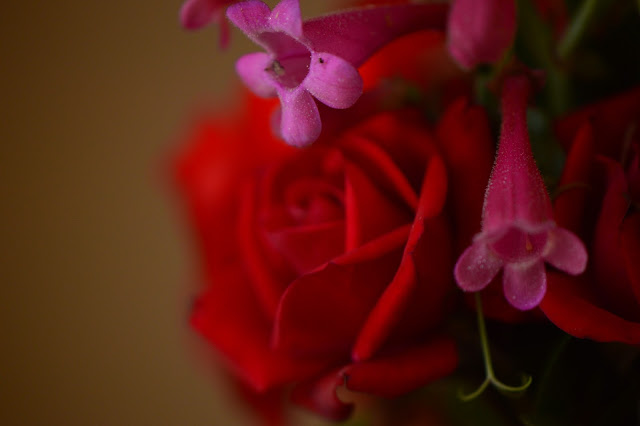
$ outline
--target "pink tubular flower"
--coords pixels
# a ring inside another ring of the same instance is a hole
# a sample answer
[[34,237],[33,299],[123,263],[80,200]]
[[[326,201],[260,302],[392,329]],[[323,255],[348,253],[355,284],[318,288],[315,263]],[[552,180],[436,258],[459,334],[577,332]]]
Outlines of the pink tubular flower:
[[451,55],[463,68],[470,69],[481,63],[494,63],[500,59],[513,42],[516,30],[516,9],[514,0],[454,0],[450,12],[448,24],[448,47]]
[[228,24],[224,18],[224,9],[229,5],[237,2],[240,0],[186,0],[183,4],[180,10],[180,20],[181,24],[185,29],[192,30],[198,30],[214,22],[220,24],[220,46],[224,48],[228,45],[229,37],[229,29]]
[[390,41],[402,35],[422,29],[443,29],[446,20],[447,6],[441,4],[405,5],[370,7],[327,15],[302,22],[298,0],[283,0],[271,11],[266,4],[258,0],[248,0],[229,7],[227,14],[230,20],[252,40],[264,48],[267,52],[251,53],[240,58],[236,67],[239,76],[252,91],[262,97],[280,97],[282,108],[280,122],[280,132],[283,139],[291,145],[304,146],[317,139],[321,131],[321,119],[314,98],[331,108],[342,109],[351,107],[362,94],[363,83],[357,69],[371,54]]
[[481,232],[475,236],[473,244],[464,251],[455,267],[454,274],[459,287],[466,291],[479,291],[486,287],[503,268],[503,286],[505,297],[512,306],[521,310],[533,309],[541,302],[546,290],[546,274],[544,262],[572,275],[581,274],[586,267],[587,257],[586,249],[580,239],[570,232],[557,226],[553,220],[550,200],[532,155],[526,125],[526,106],[533,87],[530,78],[523,76],[513,76],[504,81],[502,96],[502,126],[499,149],[485,195]]

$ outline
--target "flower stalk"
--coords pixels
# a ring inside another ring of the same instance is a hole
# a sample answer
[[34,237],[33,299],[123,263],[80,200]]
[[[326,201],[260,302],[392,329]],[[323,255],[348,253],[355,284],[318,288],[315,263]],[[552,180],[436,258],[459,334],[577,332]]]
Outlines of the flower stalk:
[[475,295],[478,328],[480,337],[483,355],[486,377],[480,386],[473,392],[466,394],[461,391],[459,393],[459,398],[465,402],[471,401],[481,395],[490,384],[503,392],[516,393],[522,392],[528,388],[532,382],[532,377],[527,374],[523,374],[523,383],[519,386],[510,386],[505,384],[496,378],[493,368],[488,339],[482,306],[481,298],[478,291]]

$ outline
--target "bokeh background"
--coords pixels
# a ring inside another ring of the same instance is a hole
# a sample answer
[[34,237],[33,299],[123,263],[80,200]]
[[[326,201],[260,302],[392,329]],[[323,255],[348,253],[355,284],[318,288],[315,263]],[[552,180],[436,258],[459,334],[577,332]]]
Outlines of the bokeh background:
[[[171,188],[167,163],[194,108],[213,103],[223,108],[232,98],[238,83],[232,67],[240,53],[256,49],[239,33],[233,33],[233,49],[219,53],[216,27],[196,33],[185,33],[178,25],[179,0],[160,2],[59,0],[50,2],[4,2],[0,16],[0,208],[0,425],[238,425],[254,423],[252,415],[229,393],[218,371],[203,362],[202,343],[187,327],[188,304],[196,286],[197,264],[176,195]],[[309,17],[331,7],[331,2],[303,2],[303,14]]]

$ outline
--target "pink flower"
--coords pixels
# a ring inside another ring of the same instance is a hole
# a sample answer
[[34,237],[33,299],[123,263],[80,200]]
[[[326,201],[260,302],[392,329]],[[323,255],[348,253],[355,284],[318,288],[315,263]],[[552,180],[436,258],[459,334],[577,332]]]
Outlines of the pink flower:
[[448,26],[448,45],[450,54],[462,67],[470,69],[481,63],[492,63],[497,62],[511,45],[514,39],[516,30],[516,9],[514,0],[454,0],[450,12]]
[[363,84],[357,68],[379,48],[399,36],[425,28],[444,28],[447,6],[442,4],[420,5],[402,5],[354,9],[346,12],[327,15],[302,22],[298,0],[283,0],[271,11],[267,5],[257,0],[249,0],[229,7],[227,14],[230,20],[252,40],[267,51],[242,56],[237,63],[236,69],[242,80],[253,92],[262,97],[279,97],[281,102],[280,133],[284,140],[292,145],[301,146],[309,144],[318,138],[322,127],[320,115],[314,98],[331,108],[342,109],[351,107],[362,94]]
[[192,30],[200,29],[214,22],[220,24],[220,43],[221,47],[226,47],[229,39],[229,29],[226,20],[223,19],[224,9],[229,5],[239,0],[186,0],[183,4],[180,10],[180,22],[185,29]]
[[457,283],[464,291],[479,291],[486,287],[503,268],[503,289],[506,298],[511,305],[521,310],[533,309],[541,302],[546,290],[546,280],[545,262],[573,276],[582,273],[586,267],[587,253],[582,241],[572,233],[555,225],[553,218],[550,200],[532,155],[526,125],[526,106],[532,90],[532,84],[529,78],[524,76],[513,76],[504,81],[502,96],[502,128],[498,153],[485,195],[481,232],[475,236],[472,245],[466,249],[458,260],[454,272]]

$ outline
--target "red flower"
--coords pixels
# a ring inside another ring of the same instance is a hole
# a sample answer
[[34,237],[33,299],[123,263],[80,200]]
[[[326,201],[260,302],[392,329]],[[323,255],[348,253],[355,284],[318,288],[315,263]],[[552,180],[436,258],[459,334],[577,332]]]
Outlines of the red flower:
[[640,345],[640,213],[638,209],[640,174],[638,166],[640,158],[640,87],[616,97],[586,108],[566,118],[557,125],[558,133],[565,144],[571,147],[560,186],[561,192],[555,204],[556,222],[582,236],[590,247],[588,272],[581,277],[570,277],[558,274],[551,275],[548,293],[540,306],[549,319],[569,334],[599,341],[614,341]]
[[[254,106],[239,117],[200,124],[177,164],[177,177],[202,248],[206,285],[192,308],[191,325],[215,347],[233,372],[256,391],[265,391],[293,384],[292,400],[329,418],[344,419],[352,408],[339,400],[334,392],[337,386],[388,397],[402,394],[452,372],[457,364],[457,352],[453,341],[439,332],[452,286],[453,230],[461,228],[456,246],[466,245],[479,224],[482,196],[492,160],[492,147],[484,112],[461,101],[452,105],[441,124],[437,138],[409,113],[384,113],[354,125],[337,137],[326,137],[304,151],[293,149],[269,140],[267,114]],[[451,226],[448,209],[454,208],[455,226]]]

